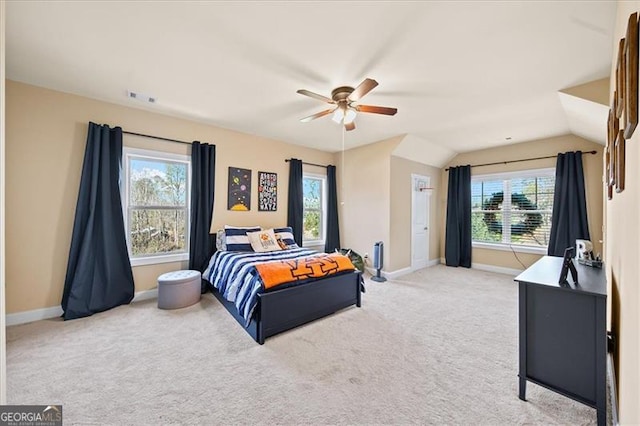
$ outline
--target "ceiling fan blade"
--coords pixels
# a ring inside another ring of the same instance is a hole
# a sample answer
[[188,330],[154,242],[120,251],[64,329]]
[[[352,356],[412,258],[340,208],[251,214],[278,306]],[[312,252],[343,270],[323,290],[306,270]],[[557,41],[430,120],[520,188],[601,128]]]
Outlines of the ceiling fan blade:
[[365,96],[369,92],[379,84],[373,79],[366,78],[359,86],[355,88],[353,92],[348,96],[348,100],[354,102]]
[[300,121],[303,122],[308,122],[313,120],[330,114],[335,111],[336,108],[325,110],[312,115],[301,119]]
[[352,123],[345,123],[345,127],[346,131],[350,131],[355,129],[355,127],[356,127],[354,122],[350,122]]
[[304,89],[299,89],[301,90],[297,90],[297,93],[319,100],[332,104],[336,102],[332,100],[332,99]]
[[394,115],[398,112],[397,108],[383,107],[379,106],[363,105],[357,105],[355,107],[357,111],[367,113],[371,113],[389,115]]

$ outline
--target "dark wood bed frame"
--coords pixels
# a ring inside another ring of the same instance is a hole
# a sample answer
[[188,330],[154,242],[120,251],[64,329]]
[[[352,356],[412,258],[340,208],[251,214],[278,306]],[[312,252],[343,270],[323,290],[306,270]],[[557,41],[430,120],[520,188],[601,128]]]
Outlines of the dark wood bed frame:
[[[245,330],[260,344],[264,344],[266,338],[328,315],[352,305],[361,306],[361,272],[355,272],[329,277],[319,280],[279,290],[270,291],[258,295],[258,301],[249,325]],[[226,300],[210,283],[209,287],[214,295],[244,329],[244,320],[238,313],[237,309],[233,303]]]

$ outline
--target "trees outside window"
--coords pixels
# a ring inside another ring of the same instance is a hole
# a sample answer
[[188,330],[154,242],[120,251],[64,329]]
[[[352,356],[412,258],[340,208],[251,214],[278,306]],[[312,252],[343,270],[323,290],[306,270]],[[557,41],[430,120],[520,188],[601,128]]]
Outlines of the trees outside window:
[[178,260],[174,257],[165,261],[184,260],[188,252],[189,222],[190,165],[188,157],[149,151],[134,150],[126,148],[125,153],[124,208],[127,241],[131,258],[134,265],[136,259],[148,258],[156,258],[169,255],[180,255]]
[[303,180],[303,205],[304,209],[303,218],[303,241],[308,243],[311,242],[316,242],[323,245],[324,237],[325,201],[325,177],[308,175],[304,175]]
[[550,169],[535,170],[489,175],[480,175],[472,177],[472,242],[477,243],[484,243],[514,246],[547,247],[550,233],[555,183],[555,169]]

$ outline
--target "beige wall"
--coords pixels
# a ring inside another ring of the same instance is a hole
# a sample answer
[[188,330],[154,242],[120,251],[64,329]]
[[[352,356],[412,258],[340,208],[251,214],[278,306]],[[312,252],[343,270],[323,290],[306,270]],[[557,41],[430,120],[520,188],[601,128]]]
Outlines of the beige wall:
[[[319,164],[331,164],[333,154],[141,110],[98,101],[7,80],[6,153],[7,158],[6,213],[6,280],[7,314],[59,305],[63,288],[87,131],[89,121],[121,127],[126,130],[188,141],[196,140],[217,144],[216,198],[213,225],[214,229],[226,224],[243,225],[281,226],[286,224],[288,165],[284,160],[293,157]],[[232,212],[225,209],[228,166],[252,169],[252,210],[248,212]],[[279,173],[278,212],[256,212],[257,174],[259,170]],[[181,268],[186,262],[134,267],[136,291],[155,288],[157,276],[164,272]],[[125,145],[187,154],[189,146],[125,135]]]
[[[609,297],[611,312],[611,330],[617,336],[618,347],[614,355],[616,372],[619,409],[619,419],[621,424],[640,424],[640,251],[639,247],[640,235],[640,128],[637,128],[632,137],[626,144],[626,189],[621,193],[614,193],[612,201],[606,201],[606,229],[605,240],[606,244],[605,261],[610,287]],[[617,59],[618,41],[625,36],[628,17],[632,13],[640,10],[640,1],[619,1],[613,43],[611,94],[615,88],[615,70]]]
[[0,405],[6,404],[6,347],[5,312],[5,233],[5,2],[1,0],[0,5]]
[[343,247],[350,248],[362,255],[368,253],[372,256],[373,246],[377,241],[385,242],[384,263],[384,270],[388,270],[389,260],[389,251],[387,246],[389,242],[390,200],[390,163],[391,153],[401,140],[402,136],[348,150],[341,154],[336,154],[337,170],[339,186],[341,241]]
[[440,259],[440,234],[439,225],[441,221],[439,216],[441,211],[439,204],[441,187],[440,183],[441,177],[441,169],[399,157],[391,156],[390,186],[390,230],[388,251],[389,255],[389,263],[385,270],[394,271],[410,267],[411,263],[412,232],[411,228],[412,198],[411,186],[412,182],[412,173],[430,177],[430,184],[433,189],[430,196],[429,223],[429,259]]
[[[470,164],[479,164],[556,155],[556,153],[579,150],[586,151],[597,150],[597,155],[587,154],[583,156],[589,228],[595,252],[602,252],[602,173],[602,158],[603,146],[583,139],[573,135],[567,135],[539,140],[459,154],[446,167]],[[477,264],[482,264],[514,269],[524,269],[512,252],[475,248],[472,251],[472,263]],[[547,159],[472,168],[472,175],[525,170],[555,167],[556,158]],[[447,186],[448,182],[448,173],[442,169],[442,191],[440,192],[442,200],[441,233],[441,253],[444,255]],[[539,259],[540,255],[521,253],[517,253],[518,258],[527,267]]]
[[564,89],[559,91],[579,98],[584,99],[607,106],[609,103],[609,78],[604,78],[576,86]]

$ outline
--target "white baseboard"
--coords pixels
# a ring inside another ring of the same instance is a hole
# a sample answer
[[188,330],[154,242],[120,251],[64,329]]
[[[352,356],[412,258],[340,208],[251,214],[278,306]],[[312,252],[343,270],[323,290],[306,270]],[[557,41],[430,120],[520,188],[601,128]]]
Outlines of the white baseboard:
[[138,302],[151,299],[156,299],[158,296],[158,290],[159,289],[155,288],[153,289],[137,292],[136,292],[132,301],[132,303]]
[[[381,275],[386,278],[391,280],[392,279],[396,279],[400,277],[408,274],[422,268],[418,268],[414,269],[410,267],[400,269],[393,271],[381,271]],[[440,259],[432,259],[427,262],[426,267],[431,267],[436,265],[440,263]],[[370,267],[365,267],[366,271],[370,273],[372,276],[376,276],[376,270]]]
[[514,277],[518,275],[523,272],[523,270],[503,267],[485,264],[472,263],[471,268],[475,269],[503,274],[514,276]]
[[[523,272],[523,270],[515,269],[511,268],[501,267],[493,265],[474,263],[472,262],[471,268],[485,271],[492,272],[509,275],[516,276]],[[441,264],[446,265],[446,262],[445,258],[441,258],[440,261]]]
[[[395,279],[401,276],[412,272],[411,267],[406,267],[408,268],[403,268],[398,270],[392,271],[386,271],[382,270],[380,273],[381,276],[388,279]],[[371,274],[371,276],[377,276],[377,271],[373,268],[369,267],[365,267],[365,270]]]
[[59,306],[55,306],[53,307],[45,308],[9,314],[6,315],[6,326],[17,325],[41,320],[59,317],[63,314],[63,309]]
[[406,275],[414,271],[412,269],[411,267],[406,267],[408,268],[404,268],[389,272],[384,272],[384,275],[386,278],[391,280],[396,279],[404,275]]
[[443,262],[440,261],[442,260],[437,258],[435,259],[429,260],[427,263],[427,267],[431,267],[439,264]]
[[[63,313],[61,306],[55,306],[51,307],[15,313],[6,315],[6,326],[18,325],[32,322],[42,320],[61,317]],[[134,293],[133,303],[156,298],[158,294],[157,288],[147,290]]]

